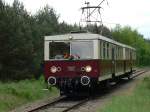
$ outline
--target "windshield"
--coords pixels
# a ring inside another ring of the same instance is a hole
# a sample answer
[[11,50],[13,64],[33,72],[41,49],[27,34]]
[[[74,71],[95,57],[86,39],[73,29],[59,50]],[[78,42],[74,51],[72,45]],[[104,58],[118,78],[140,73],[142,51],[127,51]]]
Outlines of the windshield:
[[50,59],[92,59],[93,57],[93,42],[91,41],[73,41],[71,42],[50,42],[49,47],[49,51],[50,49],[49,55]]
[[83,41],[85,42],[79,41],[81,42],[71,42],[71,54],[77,56],[81,59],[89,59],[93,58],[93,42],[91,41]]

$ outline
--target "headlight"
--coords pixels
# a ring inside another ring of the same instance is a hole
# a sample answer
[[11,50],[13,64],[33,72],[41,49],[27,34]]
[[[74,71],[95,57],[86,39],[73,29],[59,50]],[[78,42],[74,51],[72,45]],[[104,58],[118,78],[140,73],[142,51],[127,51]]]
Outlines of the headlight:
[[85,69],[86,72],[91,72],[92,68],[91,66],[86,66]]
[[57,69],[55,66],[52,66],[50,70],[52,73],[56,73]]

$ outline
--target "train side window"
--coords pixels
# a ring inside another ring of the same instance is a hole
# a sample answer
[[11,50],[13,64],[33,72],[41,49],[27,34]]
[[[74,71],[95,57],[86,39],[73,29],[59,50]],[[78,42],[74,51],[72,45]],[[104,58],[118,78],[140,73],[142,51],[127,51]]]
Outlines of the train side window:
[[136,59],[136,52],[134,51],[135,61]]
[[135,59],[134,54],[134,50],[133,53],[133,61]]
[[132,51],[132,58],[134,61],[134,51]]
[[126,55],[126,61],[128,58],[128,52],[127,47],[125,51]]
[[101,46],[102,43],[100,39],[100,50],[99,48],[100,52],[99,51],[100,55],[100,59],[102,59],[102,44]]
[[119,50],[117,45],[117,61],[119,58]]
[[118,60],[120,60],[120,47],[118,45]]
[[102,40],[101,48],[101,52],[102,60],[104,58],[103,55],[103,42]]
[[127,61],[128,59],[128,48],[127,50]]
[[120,60],[122,60],[122,47],[120,47],[120,53],[119,51],[120,55]]
[[118,45],[118,61],[120,58],[120,47]]
[[100,47],[101,57],[102,60],[103,58],[103,41],[100,41],[101,45],[100,43]]
[[122,59],[122,55],[121,54],[122,48],[120,46],[120,61]]
[[99,41],[99,52],[98,50],[99,54],[100,60],[101,58],[101,41]]
[[131,57],[130,54],[131,56],[130,52],[131,52],[129,48],[129,61]]
[[105,42],[103,42],[103,59],[105,59]]
[[121,47],[119,47],[119,58],[121,61]]
[[121,58],[121,47],[119,47],[119,61]]
[[123,48],[121,48],[121,59],[123,59]]
[[109,59],[109,43],[107,43],[107,59]]
[[130,56],[129,52],[129,48],[128,51],[128,61],[130,59],[129,54]]
[[134,58],[136,61],[136,52],[134,50]]
[[116,45],[116,60],[118,60],[118,47]]
[[127,60],[129,60],[129,52],[127,48]]
[[133,61],[133,50],[131,50],[131,58]]
[[127,61],[129,59],[128,54],[128,48],[127,51]]
[[136,52],[134,50],[134,58],[136,61]]
[[112,50],[112,46],[113,45],[109,44],[109,59],[112,59],[112,55],[111,50],[112,52],[111,48]]

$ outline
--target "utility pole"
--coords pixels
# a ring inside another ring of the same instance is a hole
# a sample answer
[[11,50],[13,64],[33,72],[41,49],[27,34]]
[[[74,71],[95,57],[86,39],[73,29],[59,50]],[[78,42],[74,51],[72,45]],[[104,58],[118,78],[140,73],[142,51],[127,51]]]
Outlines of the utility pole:
[[101,27],[100,35],[101,33],[102,35],[102,30],[103,24],[101,14],[101,10],[100,9],[102,8],[101,5],[105,0],[103,0],[100,2],[101,3],[97,5],[99,6],[90,6],[90,2],[85,2],[86,7],[85,5],[85,7],[81,7],[82,13],[81,19],[80,22],[85,22],[87,27],[87,31],[89,29],[89,25],[92,23],[97,24],[95,25],[99,24]]

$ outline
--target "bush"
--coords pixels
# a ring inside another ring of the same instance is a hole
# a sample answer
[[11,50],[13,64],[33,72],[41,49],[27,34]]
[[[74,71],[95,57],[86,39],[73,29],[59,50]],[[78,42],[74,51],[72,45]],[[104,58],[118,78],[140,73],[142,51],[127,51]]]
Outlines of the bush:
[[20,105],[22,105],[26,103],[35,101],[36,100],[44,98],[49,97],[57,96],[58,94],[58,92],[56,88],[53,88],[49,91],[43,91],[42,89],[46,87],[45,84],[43,76],[42,78],[41,76],[39,80],[26,80],[20,81],[15,83],[15,82],[4,83],[0,82],[0,112],[2,112],[7,111],[19,106]]

